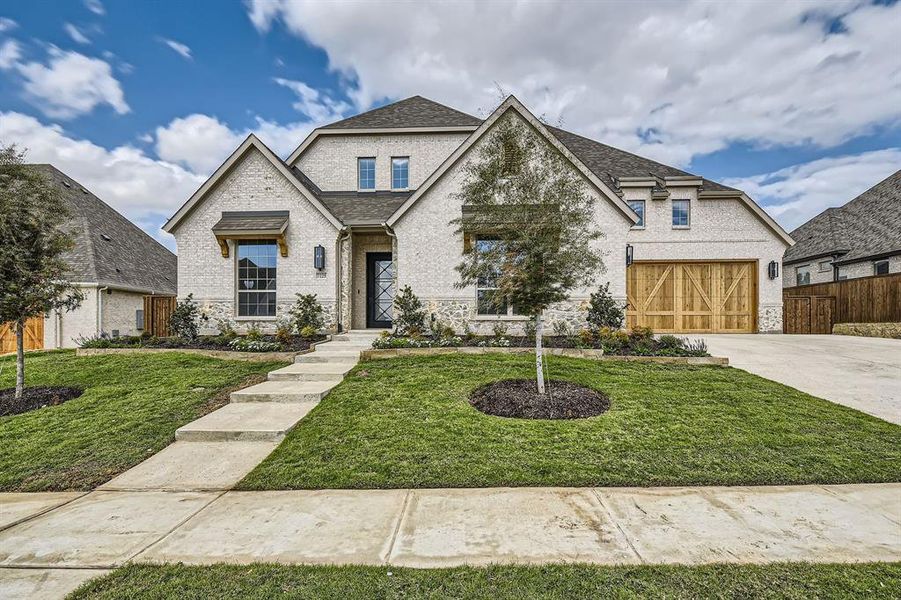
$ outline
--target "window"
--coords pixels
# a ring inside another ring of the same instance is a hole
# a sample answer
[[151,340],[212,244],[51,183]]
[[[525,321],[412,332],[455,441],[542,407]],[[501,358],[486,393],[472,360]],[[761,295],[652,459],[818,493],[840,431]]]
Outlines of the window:
[[645,200],[632,200],[628,202],[629,207],[639,216],[639,221],[632,227],[637,228],[645,228]]
[[675,228],[688,228],[690,225],[690,200],[672,200],[672,226]]
[[822,261],[820,262],[819,263],[819,272],[824,273],[832,271],[832,265],[831,261]]
[[276,267],[277,245],[274,240],[257,240],[255,241],[238,241],[237,253],[238,305],[238,317],[274,317],[276,313]]
[[375,183],[375,158],[358,158],[358,190],[374,190],[376,186]]
[[874,275],[884,275],[889,273],[889,264],[888,260],[883,260],[874,262]]
[[409,186],[409,157],[394,157],[391,162],[392,166],[392,179],[391,188],[397,190],[406,190]]
[[[478,279],[477,284],[477,314],[482,315],[497,315],[501,316],[522,315],[521,311],[506,301],[499,303],[495,302],[494,293],[497,288],[497,279],[500,274],[500,268],[498,267],[489,270],[488,274]],[[496,239],[488,238],[476,239],[475,246],[476,253],[483,255],[488,252],[496,249],[502,242]]]
[[810,265],[804,265],[796,267],[796,285],[803,285],[810,284],[811,280],[811,276]]

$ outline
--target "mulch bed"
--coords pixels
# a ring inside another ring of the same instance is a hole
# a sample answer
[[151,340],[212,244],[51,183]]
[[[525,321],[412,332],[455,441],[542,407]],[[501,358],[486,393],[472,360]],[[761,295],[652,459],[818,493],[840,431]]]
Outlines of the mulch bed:
[[[233,347],[228,344],[232,340],[219,336],[200,336],[196,340],[188,341],[176,337],[156,338],[149,338],[135,337],[112,339],[108,345],[96,347],[122,348],[133,348],[137,347],[169,349],[189,349],[212,350],[235,351]],[[303,338],[296,336],[286,343],[281,343],[272,335],[263,335],[259,341],[280,343],[281,347],[278,351],[291,352],[297,352],[309,349],[312,343],[324,340],[327,336],[321,335],[311,338]]]
[[6,416],[19,414],[45,407],[58,405],[82,395],[83,389],[71,387],[36,386],[25,388],[21,399],[15,400],[15,388],[0,390],[0,416]]
[[538,394],[536,381],[532,379],[516,379],[496,382],[479,387],[471,395],[470,404],[482,413],[501,417],[535,419],[575,419],[596,416],[608,410],[611,402],[606,395],[596,390],[567,381],[551,380],[546,383],[546,392],[543,396]]

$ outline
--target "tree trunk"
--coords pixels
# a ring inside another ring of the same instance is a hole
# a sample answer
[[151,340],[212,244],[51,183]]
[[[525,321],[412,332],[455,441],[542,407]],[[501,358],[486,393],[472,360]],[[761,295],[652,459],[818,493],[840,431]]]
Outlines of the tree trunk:
[[16,323],[16,350],[17,354],[16,361],[16,373],[15,396],[17,400],[22,398],[24,390],[24,332],[25,322],[19,319]]
[[538,395],[545,395],[545,384],[543,370],[543,352],[542,347],[543,327],[542,314],[538,313],[535,317],[535,349],[536,361],[537,383]]

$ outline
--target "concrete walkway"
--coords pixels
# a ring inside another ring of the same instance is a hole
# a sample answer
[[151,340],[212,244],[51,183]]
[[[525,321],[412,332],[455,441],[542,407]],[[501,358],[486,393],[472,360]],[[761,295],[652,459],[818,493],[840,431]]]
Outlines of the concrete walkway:
[[706,339],[711,355],[728,357],[731,365],[839,404],[848,406],[897,424],[901,424],[901,340],[832,335],[743,335],[706,334],[689,337]]
[[82,568],[97,573],[129,562],[248,563],[263,561],[314,564],[357,564],[441,567],[467,564],[577,562],[612,564],[807,561],[824,562],[901,561],[901,484],[866,485],[666,488],[524,488],[238,492],[97,491],[87,494],[0,494],[1,513],[15,514],[14,524],[0,531],[0,597],[11,598],[16,590],[39,590],[41,581],[58,590],[69,572],[72,589],[87,577]]
[[318,344],[312,353],[297,356],[294,364],[269,373],[267,381],[232,393],[230,404],[178,429],[175,442],[147,460],[98,488],[107,491],[154,490],[165,491],[222,491],[230,489],[271,453],[290,430],[335,387],[358,361],[360,351],[370,347],[376,334],[369,332],[350,332],[333,336],[331,341]]

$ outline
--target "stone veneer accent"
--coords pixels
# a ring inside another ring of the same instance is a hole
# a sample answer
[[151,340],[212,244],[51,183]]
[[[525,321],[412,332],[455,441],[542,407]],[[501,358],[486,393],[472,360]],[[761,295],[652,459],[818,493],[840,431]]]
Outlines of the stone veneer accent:
[[[274,333],[279,320],[288,318],[290,309],[295,302],[280,301],[277,305],[275,318],[250,319],[244,318],[235,318],[235,307],[234,302],[220,301],[206,301],[199,303],[201,312],[209,317],[209,321],[201,329],[201,334],[210,335],[218,333],[218,325],[220,321],[228,322],[239,333],[245,333],[254,324],[264,333]],[[323,318],[325,323],[324,330],[329,331],[335,331],[337,322],[336,313],[336,307],[334,302],[320,302],[324,310]]]

